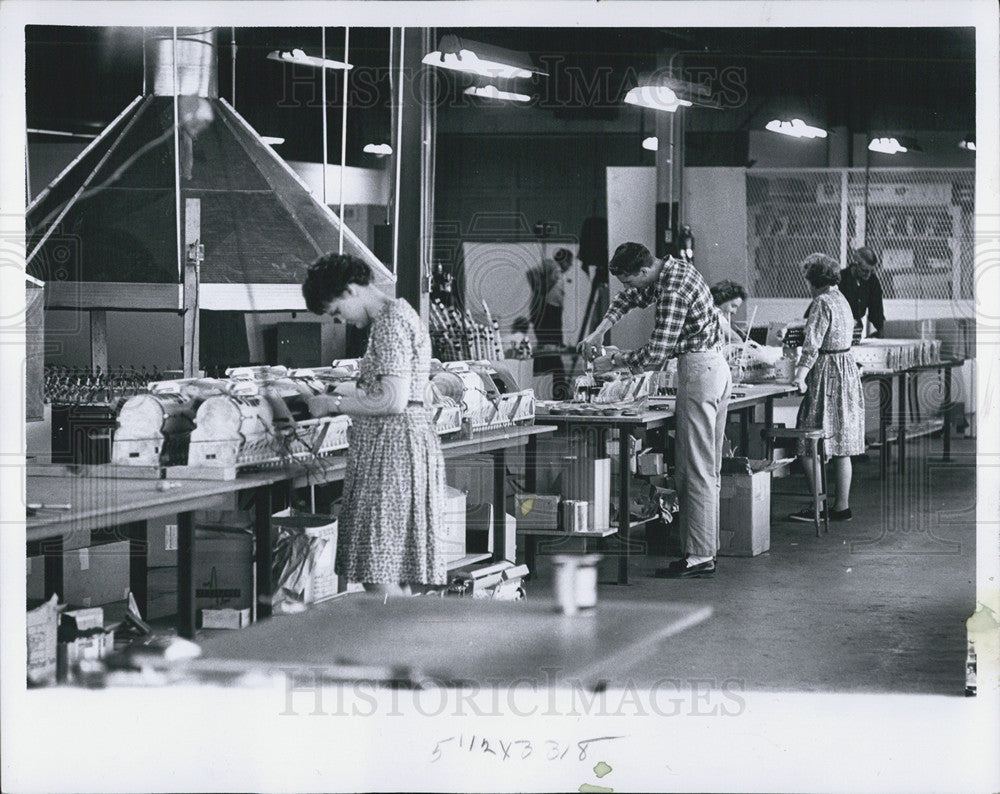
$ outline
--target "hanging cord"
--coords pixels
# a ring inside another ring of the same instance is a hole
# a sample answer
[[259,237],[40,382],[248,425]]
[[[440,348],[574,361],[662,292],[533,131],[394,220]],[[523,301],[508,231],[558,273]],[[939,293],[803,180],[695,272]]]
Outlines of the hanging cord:
[[232,52],[231,75],[231,93],[233,110],[236,111],[236,70],[237,48],[235,36],[235,27],[231,27],[231,46]]
[[402,72],[404,63],[405,37],[405,28],[400,27],[399,59],[400,75],[398,101],[396,147],[394,152],[396,169],[395,180],[395,186],[393,194],[394,216],[393,230],[392,267],[393,275],[397,275],[399,227],[399,205],[398,196],[400,188],[401,170],[401,159],[403,96],[403,89],[404,81]]
[[174,114],[173,123],[175,196],[176,239],[178,263],[178,272],[179,278],[183,284],[183,249],[181,221],[180,172],[179,137],[179,110],[177,68],[176,57],[177,35],[177,27],[172,27],[172,69],[173,83],[172,98]]
[[344,184],[345,172],[347,165],[346,159],[347,143],[348,82],[349,70],[347,66],[349,62],[349,42],[350,28],[345,26],[343,91],[342,104],[341,150],[340,167],[340,205],[339,249],[338,253],[343,255],[344,243],[345,208]]
[[[393,102],[394,94],[393,60],[394,52],[394,29],[389,27],[389,66],[388,73],[390,105],[389,134],[390,142],[392,141],[394,128],[394,106]],[[395,198],[392,190],[390,190],[388,196],[386,208],[386,223],[389,223],[394,211]],[[396,150],[393,146],[393,162],[395,164]]]
[[[325,65],[322,69],[321,84],[322,130],[323,165],[322,190],[323,205],[328,206],[327,197],[327,178],[328,156],[327,152],[328,142],[327,115],[327,93],[326,70]],[[321,29],[321,59],[326,62],[326,30],[323,26]]]

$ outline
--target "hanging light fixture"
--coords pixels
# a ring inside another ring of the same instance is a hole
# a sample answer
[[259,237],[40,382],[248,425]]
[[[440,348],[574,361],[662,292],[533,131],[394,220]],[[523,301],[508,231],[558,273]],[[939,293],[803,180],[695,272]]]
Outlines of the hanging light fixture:
[[547,72],[535,66],[527,54],[497,46],[469,40],[449,33],[442,37],[436,50],[425,55],[421,61],[425,64],[446,69],[474,74],[479,76],[502,79],[529,78],[534,74],[547,76]]
[[353,64],[325,58],[307,55],[303,50],[297,48],[289,51],[283,50],[276,50],[269,53],[266,57],[273,60],[314,67],[339,70],[343,69],[348,70],[353,68]]
[[671,87],[664,85],[640,85],[630,89],[624,98],[625,103],[653,109],[674,112],[681,106],[692,106],[692,102],[678,97],[676,93]]
[[283,144],[285,141],[285,139],[281,137],[261,136],[261,141],[266,144],[274,146]]
[[380,144],[372,143],[364,145],[363,152],[367,154],[371,154],[380,157],[390,156],[393,152],[392,148],[389,144],[383,143]]
[[658,150],[658,140],[655,136],[651,136],[645,138],[642,142],[642,148],[654,152]]
[[498,89],[495,85],[489,84],[489,85],[477,87],[471,86],[465,89],[464,94],[479,97],[484,99],[514,101],[519,102],[529,102],[531,98],[530,95]]
[[806,124],[802,119],[794,118],[789,121],[782,120],[777,118],[768,122],[765,126],[766,130],[791,137],[812,139],[815,138],[823,138],[827,137],[828,132],[824,129]]
[[868,149],[871,151],[886,154],[893,154],[911,152],[922,152],[922,149],[914,138],[902,136],[898,137],[885,136],[887,137],[881,137],[873,138],[869,144]]

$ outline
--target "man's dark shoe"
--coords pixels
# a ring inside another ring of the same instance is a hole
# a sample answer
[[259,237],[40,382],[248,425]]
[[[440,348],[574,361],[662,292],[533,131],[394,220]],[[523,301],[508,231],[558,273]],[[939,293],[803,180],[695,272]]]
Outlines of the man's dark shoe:
[[690,565],[685,557],[684,559],[673,561],[667,568],[658,569],[653,574],[655,578],[694,578],[712,576],[716,571],[716,563],[714,559],[703,563]]
[[829,516],[831,521],[849,521],[853,518],[851,508],[847,508],[843,510],[831,510]]

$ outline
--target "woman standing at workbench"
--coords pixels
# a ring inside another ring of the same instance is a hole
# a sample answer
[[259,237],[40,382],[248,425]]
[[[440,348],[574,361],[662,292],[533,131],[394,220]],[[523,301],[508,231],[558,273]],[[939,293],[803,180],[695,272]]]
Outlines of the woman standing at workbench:
[[[828,433],[824,443],[826,454],[834,459],[835,505],[828,516],[833,521],[846,521],[852,518],[849,502],[852,474],[851,455],[861,455],[865,451],[864,428],[864,396],[858,368],[850,351],[854,322],[850,305],[838,288],[840,272],[837,262],[826,254],[816,253],[808,256],[801,265],[813,298],[808,310],[803,345],[795,370],[795,383],[804,396],[798,412],[797,428],[821,428]],[[799,455],[811,487],[818,475],[804,441],[800,441]],[[793,520],[813,522],[813,509],[807,508],[789,516]]]
[[429,336],[413,308],[404,300],[390,297],[373,285],[372,271],[364,262],[350,255],[329,254],[311,265],[302,291],[310,311],[359,328],[370,328],[368,348],[359,366],[359,382],[339,385],[334,394],[312,397],[308,405],[313,416],[342,413],[352,418],[336,568],[338,573],[370,589],[395,594],[405,593],[411,585],[444,585],[446,580],[443,550],[438,540],[443,531],[444,467],[438,436],[424,398],[430,371],[431,346]]

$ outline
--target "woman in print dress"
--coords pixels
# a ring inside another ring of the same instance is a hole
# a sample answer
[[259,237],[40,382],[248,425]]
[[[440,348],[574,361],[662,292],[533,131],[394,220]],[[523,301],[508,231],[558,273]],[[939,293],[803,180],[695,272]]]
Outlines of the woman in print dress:
[[369,328],[368,349],[360,363],[358,382],[338,386],[334,394],[312,397],[308,406],[314,416],[342,413],[352,417],[336,565],[338,573],[374,591],[403,595],[414,585],[446,585],[446,574],[441,541],[445,480],[443,460],[431,413],[423,402],[430,371],[431,343],[419,316],[406,300],[390,297],[374,286],[371,268],[354,256],[329,254],[311,265],[302,291],[310,311],[359,328]]
[[[827,456],[832,458],[836,491],[833,508],[828,514],[832,521],[846,521],[852,518],[849,502],[852,473],[851,456],[865,452],[864,399],[860,376],[851,349],[854,320],[850,306],[838,288],[840,269],[834,258],[819,253],[809,255],[801,264],[813,298],[807,314],[803,345],[795,370],[795,381],[804,397],[797,416],[797,428],[823,428],[828,436],[824,443]],[[802,443],[799,453],[811,487],[817,475]],[[795,520],[813,522],[813,510],[808,508],[790,516]]]

